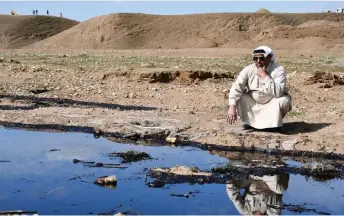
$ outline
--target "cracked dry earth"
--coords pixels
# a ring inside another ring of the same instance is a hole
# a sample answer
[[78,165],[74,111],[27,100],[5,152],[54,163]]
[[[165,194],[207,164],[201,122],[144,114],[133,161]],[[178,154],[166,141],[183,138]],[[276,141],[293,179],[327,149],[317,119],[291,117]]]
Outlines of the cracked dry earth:
[[58,130],[62,125],[66,128],[81,127],[99,128],[104,132],[114,133],[126,137],[140,136],[144,138],[150,137],[165,139],[169,134],[168,141],[175,142],[175,138],[194,141],[203,144],[213,144],[221,146],[253,147],[272,149],[334,153],[344,153],[344,145],[340,142],[344,135],[344,110],[342,93],[344,88],[340,83],[329,84],[323,89],[324,83],[307,81],[317,70],[341,76],[344,69],[344,58],[340,56],[320,56],[305,54],[293,54],[289,56],[287,51],[277,51],[284,54],[277,60],[287,69],[289,86],[293,99],[293,109],[286,118],[282,132],[262,132],[242,130],[240,120],[230,127],[225,121],[227,100],[224,90],[229,88],[235,74],[250,62],[249,50],[212,49],[184,50],[113,51],[111,52],[33,51],[26,53],[16,50],[1,52],[0,73],[0,124],[6,127],[31,129]]

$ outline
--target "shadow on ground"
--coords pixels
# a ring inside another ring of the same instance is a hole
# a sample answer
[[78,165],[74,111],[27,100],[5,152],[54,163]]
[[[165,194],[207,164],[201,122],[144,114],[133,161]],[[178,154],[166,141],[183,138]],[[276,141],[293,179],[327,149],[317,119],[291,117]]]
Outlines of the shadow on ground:
[[18,106],[4,105],[0,105],[0,110],[33,110],[38,108],[41,107],[37,105],[23,106]]
[[70,99],[58,98],[40,98],[31,96],[9,95],[0,95],[0,98],[6,98],[11,99],[15,101],[21,101],[28,102],[34,104],[34,105],[27,106],[26,108],[22,106],[0,106],[1,111],[2,110],[26,110],[35,109],[41,107],[49,107],[53,106],[64,107],[85,107],[113,109],[122,110],[145,110],[145,111],[158,109],[154,107],[124,105],[105,103],[94,102],[84,101],[79,101]]
[[95,129],[93,127],[83,126],[62,125],[60,124],[30,124],[20,123],[14,122],[0,121],[0,126],[1,124],[4,128],[11,129],[21,129],[25,130],[42,131],[71,132],[94,133]]
[[297,122],[287,122],[289,123],[284,123],[284,124],[280,132],[280,133],[288,135],[294,135],[300,133],[308,133],[315,132],[331,125],[331,123],[315,123]]
[[297,122],[288,122],[283,124],[283,127],[279,128],[264,129],[258,130],[260,129],[249,129],[251,130],[259,132],[263,132],[278,133],[286,135],[295,135],[301,133],[308,133],[315,132],[331,125],[331,123],[315,123]]

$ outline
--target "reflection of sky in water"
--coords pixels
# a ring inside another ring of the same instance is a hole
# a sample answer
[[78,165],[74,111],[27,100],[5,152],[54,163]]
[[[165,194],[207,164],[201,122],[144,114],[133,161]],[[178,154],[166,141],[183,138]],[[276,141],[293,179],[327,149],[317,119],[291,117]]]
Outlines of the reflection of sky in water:
[[[109,211],[114,208],[118,211],[124,211],[128,210],[143,214],[234,214],[238,213],[226,194],[225,185],[210,184],[206,185],[168,185],[163,188],[148,188],[144,183],[144,168],[167,167],[178,165],[194,165],[206,170],[219,163],[224,163],[229,160],[206,152],[189,147],[182,148],[160,147],[154,147],[114,143],[102,138],[95,140],[91,134],[31,132],[0,129],[0,160],[10,160],[10,163],[0,163],[1,180],[0,191],[0,210],[19,209],[37,210],[39,214],[86,214],[90,212],[99,213]],[[334,214],[343,214],[344,210],[343,201],[343,181],[336,181],[330,186],[312,181],[306,182],[303,176],[291,176],[288,189],[283,198],[285,203],[299,204],[310,203],[309,208],[314,208]],[[129,168],[123,169],[89,168],[79,164],[73,164],[71,160],[75,158],[83,160],[107,163],[117,163],[119,159],[111,159],[104,156],[104,153],[125,151],[131,149],[144,151],[152,155],[155,160],[151,160],[128,164]],[[97,177],[116,174],[118,181],[118,186],[114,190],[103,188],[88,182],[93,182]],[[168,196],[171,193],[185,193],[199,189],[200,193],[188,199]],[[60,149],[60,151],[49,152],[50,149]],[[69,180],[78,176],[82,179]],[[287,214],[293,214],[293,212],[283,211]],[[123,207],[116,208],[119,204]]]

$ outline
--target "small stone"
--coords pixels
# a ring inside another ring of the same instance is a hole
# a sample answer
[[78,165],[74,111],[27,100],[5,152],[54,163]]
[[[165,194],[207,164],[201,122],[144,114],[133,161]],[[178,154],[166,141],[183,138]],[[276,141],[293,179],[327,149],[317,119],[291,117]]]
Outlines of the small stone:
[[77,159],[73,159],[73,163],[77,163],[81,162],[81,161]]
[[174,106],[174,109],[179,109],[179,106]]
[[103,133],[101,129],[96,127],[94,129],[94,134],[95,136],[99,136]]
[[167,141],[165,142],[174,143],[178,140],[177,139],[176,137],[167,137],[165,140]]
[[113,176],[104,176],[97,179],[93,182],[95,184],[104,186],[102,185],[117,185],[117,179],[115,175],[111,175]]
[[154,64],[152,63],[143,63],[142,62],[141,67],[146,68],[155,68]]
[[283,150],[295,150],[295,145],[299,142],[295,139],[293,140],[287,140],[282,142],[280,148]]
[[136,98],[136,95],[134,93],[130,93],[129,96],[129,98]]
[[165,183],[157,180],[156,180],[152,182],[149,182],[148,185],[150,187],[157,188],[161,188],[165,186]]

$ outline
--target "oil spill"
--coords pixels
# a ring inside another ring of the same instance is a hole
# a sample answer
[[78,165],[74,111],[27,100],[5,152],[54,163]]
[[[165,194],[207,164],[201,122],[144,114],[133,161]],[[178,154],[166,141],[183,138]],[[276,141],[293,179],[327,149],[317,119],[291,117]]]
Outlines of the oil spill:
[[[235,200],[246,200],[255,199],[260,206],[269,206],[269,211],[280,214],[344,214],[344,208],[342,204],[344,200],[344,181],[335,179],[323,182],[298,174],[284,174],[285,178],[267,176],[249,180],[238,179],[225,184],[170,184],[166,183],[158,185],[163,187],[149,187],[154,180],[147,178],[146,173],[151,169],[157,167],[171,167],[181,165],[193,167],[195,166],[202,170],[210,170],[214,167],[227,164],[236,160],[191,147],[147,146],[128,144],[121,144],[112,142],[104,138],[94,139],[93,134],[77,133],[60,133],[38,132],[19,130],[11,130],[0,128],[0,161],[7,161],[0,164],[0,211],[28,210],[35,211],[39,214],[112,214],[118,212],[136,214],[238,214],[244,211],[258,211],[253,207],[248,207]],[[73,163],[73,159],[106,164],[121,164],[122,160],[118,157],[107,157],[110,152],[125,152],[130,150],[148,153],[153,159],[131,162],[124,165],[128,167],[124,169],[99,166],[85,166],[79,163]],[[116,175],[117,183],[115,187],[102,187],[92,183],[100,177]],[[289,158],[281,158],[285,163],[301,165],[296,162]],[[284,207],[277,211],[278,203],[285,203]],[[275,205],[268,204],[272,200],[276,200]],[[284,183],[277,183],[282,179]]]

